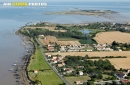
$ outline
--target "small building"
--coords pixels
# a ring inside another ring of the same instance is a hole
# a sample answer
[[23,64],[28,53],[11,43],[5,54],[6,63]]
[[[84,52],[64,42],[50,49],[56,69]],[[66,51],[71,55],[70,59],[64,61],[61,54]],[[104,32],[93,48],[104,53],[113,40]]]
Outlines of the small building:
[[44,35],[40,35],[38,36],[44,37]]
[[51,57],[51,55],[47,55],[47,57]]
[[126,79],[121,81],[121,82],[125,84],[128,84],[130,81]]
[[119,79],[123,79],[128,76],[122,72],[121,72],[117,74],[117,76]]
[[38,70],[34,70],[34,73],[37,74],[38,74]]
[[83,82],[79,81],[75,81],[75,84],[83,84]]
[[51,59],[54,60],[58,59],[57,58],[57,56],[55,56]]
[[81,71],[79,71],[79,75],[82,76],[83,74],[83,72]]
[[72,68],[65,68],[63,69],[67,72],[65,73],[71,73],[75,70]]
[[94,50],[87,50],[88,52],[92,52]]
[[130,69],[127,69],[127,73],[130,73]]
[[120,49],[118,49],[118,51],[123,51]]
[[62,67],[64,65],[62,64],[58,64],[58,67]]
[[56,60],[53,61],[54,65],[55,64],[59,62]]

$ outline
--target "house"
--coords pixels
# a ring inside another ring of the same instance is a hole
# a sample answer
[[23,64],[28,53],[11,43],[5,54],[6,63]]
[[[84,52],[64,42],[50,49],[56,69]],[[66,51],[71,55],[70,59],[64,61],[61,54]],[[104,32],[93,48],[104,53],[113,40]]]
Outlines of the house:
[[83,74],[83,72],[81,71],[79,71],[79,75],[82,76]]
[[55,64],[59,62],[56,60],[53,61],[54,65]]
[[44,37],[44,35],[40,35],[38,36]]
[[34,73],[37,74],[38,72],[38,70],[34,70]]
[[125,80],[120,81],[125,84],[129,83],[130,81],[130,80],[125,79]]
[[79,81],[75,81],[75,84],[83,84],[83,82]]
[[123,79],[128,76],[122,72],[121,72],[117,74],[117,78],[122,79]]
[[79,68],[83,69],[85,67],[83,66],[77,66],[77,68]]
[[118,49],[118,51],[123,51],[120,49]]
[[52,59],[53,61],[57,59],[57,56],[54,56]]
[[58,67],[62,67],[64,65],[62,64],[58,64]]
[[88,52],[92,52],[94,50],[87,50]]
[[72,68],[64,68],[63,68],[65,72],[66,70],[66,73],[71,73],[75,70]]
[[127,73],[130,73],[130,69],[127,69]]
[[51,55],[47,55],[47,57],[51,57]]

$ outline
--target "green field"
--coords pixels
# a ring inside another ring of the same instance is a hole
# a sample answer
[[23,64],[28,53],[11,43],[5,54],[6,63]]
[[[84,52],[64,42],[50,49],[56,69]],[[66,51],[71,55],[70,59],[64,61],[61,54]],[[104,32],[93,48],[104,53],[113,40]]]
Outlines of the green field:
[[101,32],[106,30],[98,29],[88,29],[92,32],[91,33]]
[[[37,80],[41,82],[42,84],[43,85],[59,85],[63,83],[61,79],[59,77],[51,68],[47,63],[44,58],[42,54],[41,49],[37,47],[35,54],[36,55],[32,55],[30,63],[28,67],[28,73],[31,80],[36,81]],[[32,72],[34,70],[38,70],[38,74],[37,75]]]
[[48,65],[43,57],[42,52],[41,54],[41,49],[39,48],[37,48],[35,55],[33,55],[31,56],[35,59],[31,59],[31,61],[28,68],[30,70],[40,70],[51,69],[49,65]]
[[90,44],[88,45],[96,44],[96,42],[90,38],[90,39],[85,40],[81,39],[78,41],[82,44]]
[[91,79],[89,76],[77,76],[79,77],[73,76],[69,76],[71,77],[65,77],[67,81],[71,84],[74,84],[75,81],[83,81],[81,82],[85,81],[84,82]]
[[74,38],[68,37],[57,37],[59,41],[77,41],[79,40]]

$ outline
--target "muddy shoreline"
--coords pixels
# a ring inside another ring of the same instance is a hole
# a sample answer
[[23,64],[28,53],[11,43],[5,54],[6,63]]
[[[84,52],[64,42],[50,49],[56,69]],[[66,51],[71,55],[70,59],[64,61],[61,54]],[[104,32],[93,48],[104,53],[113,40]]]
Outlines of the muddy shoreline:
[[22,29],[20,28],[15,34],[19,36],[21,39],[21,43],[25,48],[26,52],[24,52],[22,56],[19,58],[21,58],[21,62],[20,63],[16,63],[15,67],[14,65],[14,71],[13,69],[14,76],[16,79],[16,84],[17,84],[20,85],[18,84],[32,85],[34,84],[33,80],[32,82],[28,75],[28,70],[27,70],[30,60],[30,59],[32,55],[35,51],[35,49],[33,48],[35,48],[33,43],[32,43],[30,38],[26,36],[19,33],[18,31]]

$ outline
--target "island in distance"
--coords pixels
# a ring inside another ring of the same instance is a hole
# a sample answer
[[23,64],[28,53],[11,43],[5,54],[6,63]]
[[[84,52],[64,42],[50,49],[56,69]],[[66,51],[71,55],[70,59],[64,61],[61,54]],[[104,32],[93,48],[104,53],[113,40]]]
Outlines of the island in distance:
[[67,11],[57,12],[46,12],[42,14],[46,14],[48,15],[55,14],[70,14],[83,15],[89,15],[96,16],[100,16],[108,14],[116,14],[117,12],[109,10],[83,10],[78,9],[74,10]]

